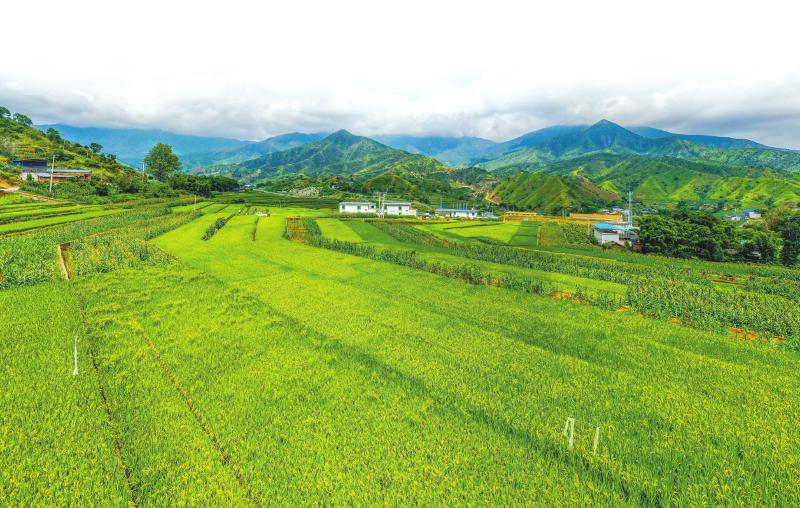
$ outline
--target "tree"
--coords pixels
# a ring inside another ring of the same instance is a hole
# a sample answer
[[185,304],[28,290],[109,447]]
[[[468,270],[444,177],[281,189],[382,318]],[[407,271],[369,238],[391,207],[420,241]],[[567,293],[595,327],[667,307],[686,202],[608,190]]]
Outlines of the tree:
[[55,143],[59,143],[63,142],[63,140],[59,132],[55,129],[51,127],[52,128],[48,128],[46,132],[46,136],[51,142]]
[[783,248],[781,254],[781,260],[784,265],[789,266],[795,265],[798,261],[798,256],[800,256],[800,221],[796,220],[788,220],[781,231],[781,236],[783,240]]
[[147,167],[147,173],[153,175],[158,181],[165,182],[169,179],[171,175],[179,170],[181,165],[177,155],[174,154],[170,145],[162,143],[157,143],[150,151],[145,158],[144,161]]
[[93,143],[90,143],[89,148],[93,153],[100,153],[104,147],[100,144],[95,142],[91,142]]
[[12,112],[8,109],[4,107],[0,106],[0,118],[6,118],[10,117],[11,113]]
[[774,262],[777,256],[778,246],[773,233],[762,231],[755,231],[750,239],[745,242],[743,246],[743,254],[746,259],[761,262]]
[[19,113],[15,113],[13,116],[13,119],[18,122],[24,125],[28,126],[32,126],[33,123],[31,119],[27,116],[23,114]]

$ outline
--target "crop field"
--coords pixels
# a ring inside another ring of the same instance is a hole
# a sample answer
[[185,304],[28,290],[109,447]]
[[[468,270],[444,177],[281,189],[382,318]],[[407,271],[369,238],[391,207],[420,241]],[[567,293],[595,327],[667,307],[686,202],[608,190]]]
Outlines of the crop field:
[[[4,309],[6,359],[0,367],[6,386],[0,420],[0,505],[204,506],[323,505],[788,506],[800,504],[800,389],[799,324],[787,316],[800,308],[795,292],[800,272],[781,268],[738,267],[741,285],[720,289],[714,278],[728,275],[729,266],[595,251],[574,227],[552,229],[547,246],[537,243],[548,223],[438,223],[337,219],[326,205],[307,208],[255,203],[171,203],[142,203],[111,215],[0,238],[0,308]],[[66,278],[59,273],[57,246],[65,243]],[[727,330],[738,322],[747,326],[743,340]]]

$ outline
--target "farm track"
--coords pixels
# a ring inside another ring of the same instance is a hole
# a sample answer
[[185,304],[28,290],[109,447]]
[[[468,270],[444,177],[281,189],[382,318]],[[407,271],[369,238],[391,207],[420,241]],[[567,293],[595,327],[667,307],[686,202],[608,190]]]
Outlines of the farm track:
[[66,281],[71,279],[71,273],[68,267],[67,262],[65,258],[65,254],[70,245],[69,241],[68,243],[63,243],[56,246],[59,267],[63,277]]

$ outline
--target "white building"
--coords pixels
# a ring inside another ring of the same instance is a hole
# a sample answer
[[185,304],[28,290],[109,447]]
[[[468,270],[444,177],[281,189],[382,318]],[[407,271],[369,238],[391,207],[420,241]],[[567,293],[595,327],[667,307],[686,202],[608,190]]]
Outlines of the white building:
[[633,228],[628,225],[613,224],[607,223],[593,223],[594,231],[594,238],[600,245],[604,245],[610,243],[621,245],[625,245],[626,242],[634,243],[638,241],[638,235],[637,228]]
[[339,202],[339,213],[365,213],[372,214],[377,213],[376,207],[375,203],[371,202]]
[[412,207],[412,202],[386,202],[384,205],[384,213],[387,215],[412,216],[417,216],[417,210]]
[[435,211],[437,215],[441,215],[453,218],[464,218],[473,219],[478,217],[478,210],[475,208],[439,208]]
[[762,216],[760,212],[756,210],[752,209],[746,209],[742,212],[747,215],[749,219],[760,219]]
[[[366,214],[378,214],[380,211],[374,202],[340,202],[339,207],[339,213]],[[412,202],[387,202],[383,204],[382,211],[385,215],[402,216],[417,216],[417,210],[412,207]]]

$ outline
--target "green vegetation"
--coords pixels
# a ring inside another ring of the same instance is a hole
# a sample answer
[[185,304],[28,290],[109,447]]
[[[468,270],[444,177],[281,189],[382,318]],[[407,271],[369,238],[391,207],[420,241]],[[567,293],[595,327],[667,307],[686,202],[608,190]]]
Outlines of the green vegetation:
[[[0,504],[12,506],[34,504],[127,506],[308,504],[487,505],[790,505],[800,494],[794,465],[800,460],[800,385],[795,374],[800,366],[800,271],[772,264],[718,263],[604,249],[590,245],[585,225],[551,219],[514,222],[364,220],[332,217],[328,200],[303,209],[270,193],[225,194],[222,202],[162,198],[117,204],[112,215],[0,236],[0,302],[9,330],[2,367],[7,408],[0,417]],[[28,223],[37,211],[94,209],[66,202],[0,204],[0,211]],[[795,223],[789,215],[769,218],[771,236]],[[562,433],[568,417],[575,418],[574,445]],[[73,375],[76,336],[79,374]]]

